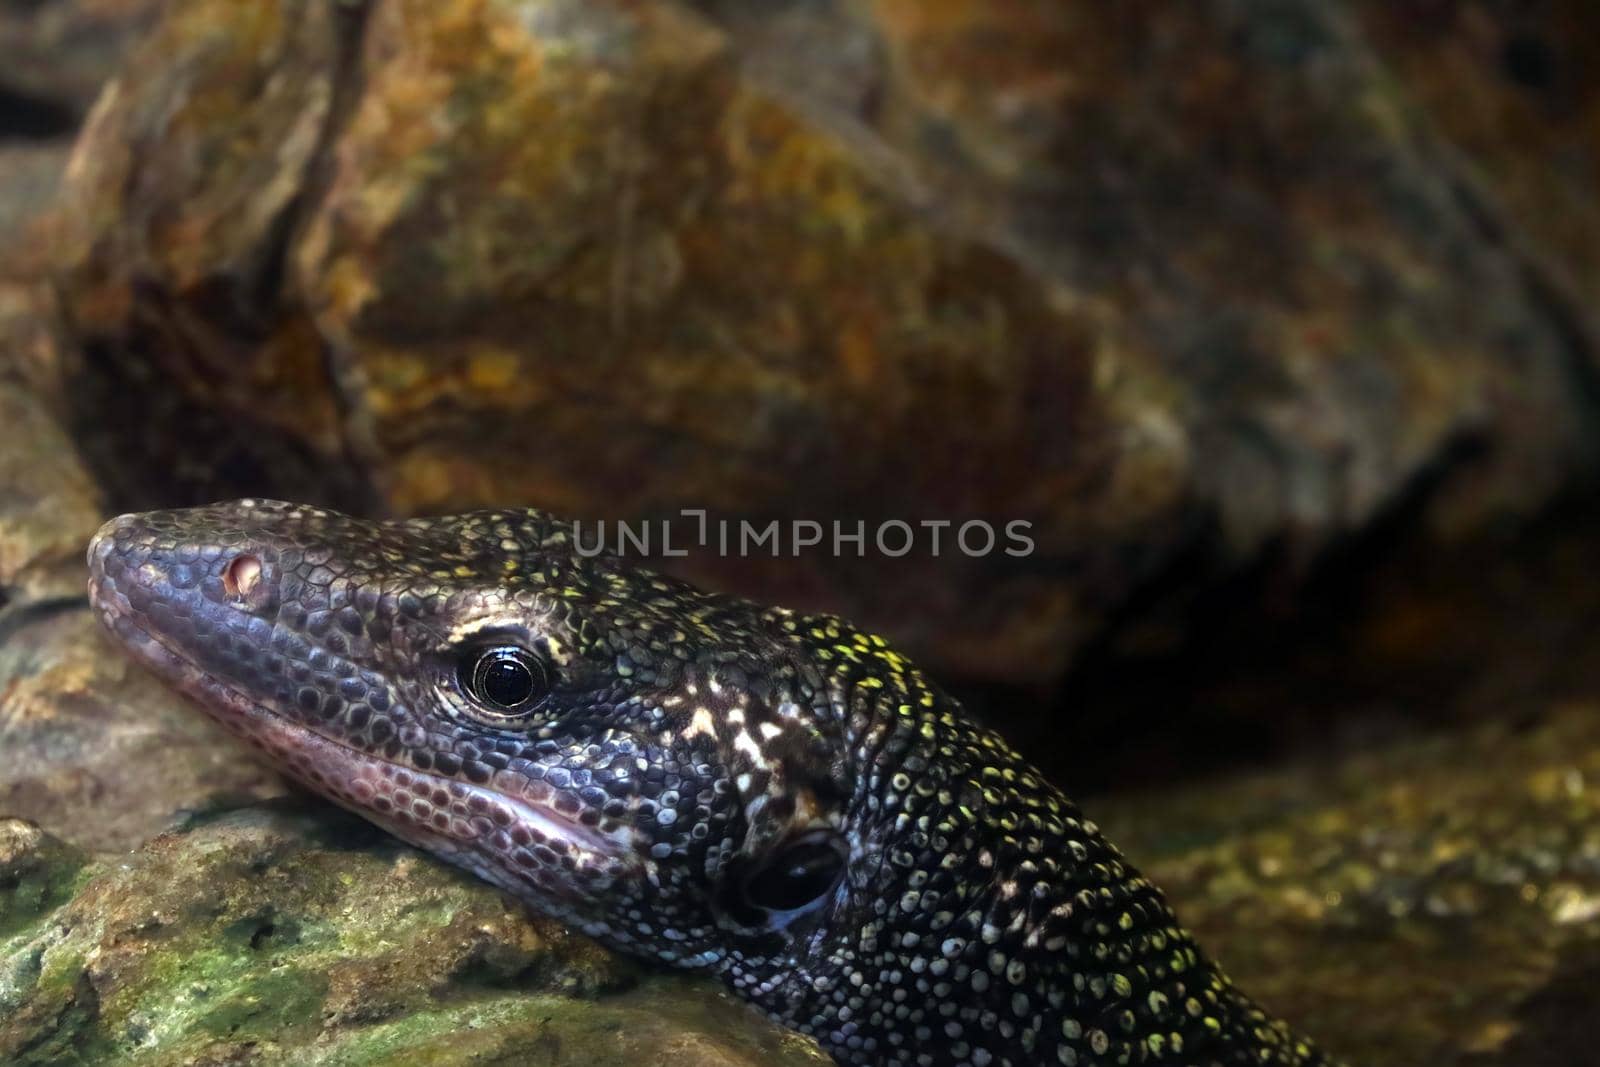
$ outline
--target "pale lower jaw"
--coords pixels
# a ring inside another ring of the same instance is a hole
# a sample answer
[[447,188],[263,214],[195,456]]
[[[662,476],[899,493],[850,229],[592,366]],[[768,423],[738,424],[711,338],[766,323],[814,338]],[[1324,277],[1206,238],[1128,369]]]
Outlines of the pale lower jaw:
[[[582,825],[544,807],[469,783],[394,764],[290,721],[224,682],[204,673],[91,587],[91,601],[128,652],[198,704],[213,719],[267,754],[275,767],[312,790],[413,845],[437,855],[534,904],[553,896],[568,904],[591,903],[620,877],[643,877],[641,854],[632,844]],[[458,813],[437,825],[405,816],[391,804],[387,813],[375,805],[379,796],[394,796],[402,780],[406,794],[443,790],[459,806],[478,801],[484,812],[503,815],[497,822],[490,814],[475,820]],[[558,863],[517,864],[516,855],[530,852],[509,842],[518,829],[558,852]],[[571,855],[571,868],[559,864],[559,854]]]

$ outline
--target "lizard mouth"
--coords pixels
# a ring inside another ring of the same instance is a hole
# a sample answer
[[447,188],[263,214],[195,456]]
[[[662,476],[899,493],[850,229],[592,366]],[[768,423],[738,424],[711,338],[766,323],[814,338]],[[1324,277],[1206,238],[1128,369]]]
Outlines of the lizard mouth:
[[267,755],[274,766],[303,785],[405,840],[516,894],[556,905],[590,902],[620,880],[638,877],[638,852],[610,835],[573,819],[548,804],[519,795],[516,782],[478,784],[419,770],[344,743],[288,717],[221,676],[206,671],[139,616],[102,565],[102,537],[98,535],[90,551],[89,599],[106,627],[126,651],[200,706],[211,717]]

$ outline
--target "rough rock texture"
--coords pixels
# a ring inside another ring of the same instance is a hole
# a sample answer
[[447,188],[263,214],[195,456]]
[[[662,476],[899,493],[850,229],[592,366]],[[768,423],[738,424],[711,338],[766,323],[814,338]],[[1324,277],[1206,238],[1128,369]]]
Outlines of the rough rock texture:
[[1593,1062],[1594,980],[1600,972],[1600,703],[1588,702],[1532,708],[1525,722],[1483,726],[1463,734],[1398,745],[1380,754],[1100,803],[1095,808],[1108,833],[1170,893],[1183,917],[1242,985],[1359,1064],[1454,1067],[1554,1067]]
[[[136,80],[136,101],[114,82],[105,92],[90,131],[133,108],[173,136],[172,142],[104,144],[89,136],[79,142],[73,174],[90,183],[115,171],[130,180],[128,204],[67,202],[63,227],[48,234],[57,254],[105,260],[115,279],[101,279],[99,266],[77,277],[59,311],[65,333],[63,358],[99,369],[76,380],[56,405],[93,466],[104,467],[108,449],[137,448],[145,495],[193,493],[199,478],[211,493],[246,484],[298,490],[311,497],[357,495],[353,472],[284,440],[273,424],[293,416],[302,428],[331,424],[336,399],[326,387],[322,352],[305,337],[271,338],[286,240],[332,93],[326,72],[339,66],[336,28],[346,7],[312,1],[304,4],[175,4],[160,33],[141,50],[149,70],[134,69],[120,84]],[[118,319],[115,336],[85,336],[74,323]],[[204,306],[200,315],[162,295],[173,285]],[[144,78],[156,68],[176,76],[163,89]],[[313,447],[337,452],[332,437],[310,433]],[[170,253],[158,264],[147,253],[152,240]],[[170,387],[181,379],[201,386],[198,395]],[[128,504],[127,485],[113,491],[113,505]],[[214,268],[198,263],[214,252],[228,261]],[[234,111],[247,119],[240,126],[217,118]],[[184,218],[190,207],[205,219]]]
[[[124,1054],[134,1063],[222,1062],[406,1063],[516,1062],[535,1048],[557,1063],[754,1063],[823,1062],[702,982],[642,975],[580,939],[525,917],[499,894],[334,811],[249,808],[161,836],[122,862],[83,869],[81,855],[21,822],[0,828],[0,1059],[23,1063],[58,1063],[76,1053]],[[1600,705],[1551,706],[1523,729],[1494,725],[1344,761],[1173,791],[1102,799],[1091,811],[1172,897],[1184,917],[1245,987],[1353,1060],[1371,1067],[1556,1067],[1588,1062],[1587,1012],[1600,951]]]
[[[103,509],[98,488],[79,463],[74,445],[42,410],[38,399],[0,373],[0,425],[6,429],[0,440],[0,610],[58,597],[83,597],[85,593],[84,545],[100,524]],[[6,353],[0,341],[0,359]]]
[[[104,516],[99,490],[78,462],[76,450],[27,389],[0,373],[0,584],[0,814],[26,817],[83,848],[123,851],[170,824],[179,812],[280,794],[277,778],[239,750],[225,733],[128,661],[106,638],[86,607],[84,546]],[[0,353],[15,353],[20,340],[0,323]]]
[[225,732],[124,657],[106,637],[87,608],[72,607],[10,626],[0,642],[0,813],[26,818],[85,849],[115,851],[130,849],[192,811],[231,806],[283,793],[279,779]]
[[1355,10],[1390,69],[1402,79],[1425,124],[1458,156],[1453,166],[1464,195],[1481,206],[1488,224],[1518,249],[1535,287],[1543,290],[1556,315],[1566,317],[1590,359],[1600,359],[1600,320],[1593,297],[1600,288],[1600,138],[1600,43],[1594,6],[1582,0],[1543,0],[1536,4],[1483,3],[1472,0],[1359,0]]
[[154,22],[161,0],[0,0],[0,155],[0,260],[7,260],[17,244],[32,241],[26,226],[42,211],[61,182],[73,136],[104,82],[116,70],[131,38]]
[[[659,517],[689,506],[749,518],[1030,520],[1035,555],[720,560],[693,555],[683,569],[770,598],[836,608],[893,633],[946,671],[1015,682],[1049,680],[1105,622],[1175,579],[1205,580],[1276,546],[1293,566],[1399,508],[1440,537],[1537,509],[1595,464],[1595,365],[1521,252],[1516,216],[1462,194],[1459,168],[1345,9],[1323,3],[1077,4],[672,5],[513,0],[225,3],[179,4],[102,103],[81,147],[60,265],[67,347],[56,388],[117,502],[168,503],[250,490],[411,512],[527,500],[585,517]],[[110,397],[134,397],[139,418],[108,414]]]
[[[1599,8],[1582,0],[1298,0],[1178,4],[489,0],[181,0],[94,109],[96,85],[160,0],[0,0],[0,811],[40,824],[0,823],[0,1061],[68,1064],[96,1054],[134,1063],[820,1063],[703,983],[647,975],[510,908],[502,897],[323,808],[249,807],[282,787],[207,721],[107,649],[80,605],[82,543],[108,510],[255,492],[399,513],[525,501],[590,517],[662,516],[688,505],[748,518],[1024,518],[1036,523],[1034,558],[678,560],[693,575],[770,598],[837,609],[896,636],[945,678],[1044,683],[1093,641],[1054,717],[1006,687],[988,709],[1062,777],[1157,882],[1243,985],[1361,1064],[1561,1067],[1590,1062],[1600,939],[1600,603],[1593,508],[1554,512],[1531,539],[1523,519],[1593,476],[1599,403]],[[1290,730],[1317,762],[1245,778],[1217,776],[1271,754],[1273,730]],[[1327,625],[1312,642],[1285,636],[1308,605]],[[70,197],[54,219],[34,218],[66,170]],[[1127,783],[1178,777],[1191,784],[1138,794]],[[93,112],[70,168],[64,139]]]
[[78,117],[89,109],[105,81],[117,68],[125,54],[129,39],[146,30],[155,20],[165,0],[5,0],[0,5],[0,53],[6,60],[0,71],[0,141],[8,137],[38,137],[70,132]]
[[0,144],[0,241],[7,245],[29,240],[29,228],[53,201],[66,167],[70,145],[61,139],[42,143]]
[[772,1027],[737,1002],[686,978],[641,975],[584,939],[531,919],[497,892],[384,838],[366,825],[330,813],[251,809],[164,834],[121,861],[84,868],[81,857],[24,821],[0,822],[0,1060],[16,1066],[110,1061],[132,1064],[486,1064],[791,1065],[828,1063],[810,1042]]

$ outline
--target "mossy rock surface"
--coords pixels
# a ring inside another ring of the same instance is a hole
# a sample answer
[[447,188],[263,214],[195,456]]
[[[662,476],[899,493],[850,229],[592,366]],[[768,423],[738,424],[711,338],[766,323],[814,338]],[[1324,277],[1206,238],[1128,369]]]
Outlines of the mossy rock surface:
[[808,1041],[772,1026],[711,983],[684,976],[647,973],[556,925],[536,920],[491,888],[392,841],[356,819],[325,809],[276,804],[204,818],[156,838],[126,857],[86,865],[83,855],[23,821],[0,822],[0,1062],[28,1065],[94,1062],[160,1065],[231,1063],[448,1065],[473,1063],[798,1065],[829,1063]]
[[[710,981],[647,970],[526,913],[515,901],[339,812],[312,802],[282,801],[194,819],[125,856],[94,860],[25,822],[5,823],[0,849],[0,1062],[273,1063],[826,1063],[805,1040],[772,1027]],[[1090,808],[1134,862],[1166,889],[1181,917],[1247,990],[1355,1063],[1381,1067],[1549,1067],[1587,1062],[1585,1012],[1600,958],[1600,707],[1571,703],[1549,708],[1521,730],[1494,725],[1318,765],[1156,793],[1102,798]]]

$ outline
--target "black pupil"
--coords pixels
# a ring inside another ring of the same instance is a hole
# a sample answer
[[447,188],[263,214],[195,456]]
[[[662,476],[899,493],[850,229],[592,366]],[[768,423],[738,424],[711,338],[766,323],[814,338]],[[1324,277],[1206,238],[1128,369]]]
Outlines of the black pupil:
[[494,648],[480,654],[472,671],[470,690],[474,696],[485,704],[504,710],[519,710],[541,694],[544,682],[543,670],[527,651],[515,648]]
[[746,894],[750,903],[769,910],[786,911],[801,908],[816,901],[831,891],[837,884],[844,865],[844,859],[839,849],[825,839],[798,843],[784,850],[746,883]]

